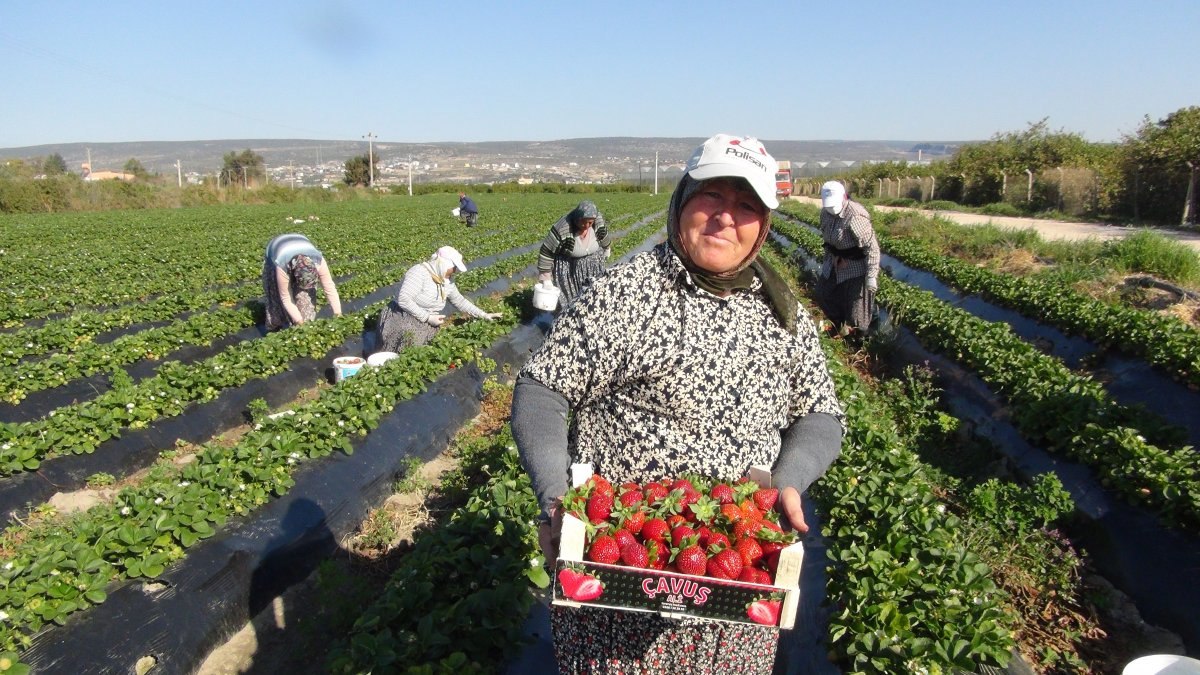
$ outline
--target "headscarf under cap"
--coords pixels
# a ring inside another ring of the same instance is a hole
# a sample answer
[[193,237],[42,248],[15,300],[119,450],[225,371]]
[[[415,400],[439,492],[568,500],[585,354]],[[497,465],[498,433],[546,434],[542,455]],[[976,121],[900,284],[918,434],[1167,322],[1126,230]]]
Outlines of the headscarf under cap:
[[680,215],[684,206],[706,182],[717,180],[732,180],[745,183],[744,179],[719,177],[700,181],[685,174],[676,187],[669,204],[667,222],[669,244],[690,274],[695,284],[717,295],[740,289],[750,289],[754,278],[758,277],[762,283],[768,303],[782,326],[792,334],[796,332],[796,298],[784,281],[774,270],[760,261],[758,255],[769,232],[771,211],[763,205],[766,212],[756,241],[750,253],[732,270],[717,274],[699,267],[691,258],[682,242],[680,235]]

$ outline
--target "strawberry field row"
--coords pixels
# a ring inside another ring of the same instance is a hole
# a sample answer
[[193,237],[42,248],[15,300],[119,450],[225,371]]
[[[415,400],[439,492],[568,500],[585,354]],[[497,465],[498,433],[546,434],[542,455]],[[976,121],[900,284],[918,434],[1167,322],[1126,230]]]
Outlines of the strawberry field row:
[[[179,472],[172,470],[121,492],[113,506],[100,507],[64,526],[27,533],[6,572],[0,575],[0,587],[22,592],[19,596],[0,594],[0,611],[8,611],[3,600],[17,597],[19,605],[32,606],[38,612],[8,612],[23,629],[5,638],[12,647],[27,644],[29,633],[46,621],[61,621],[67,613],[103,598],[101,580],[112,574],[118,577],[154,576],[230,515],[243,515],[289,488],[288,474],[304,459],[339,449],[350,451],[349,437],[367,432],[393,401],[408,397],[444,369],[469,360],[479,347],[511,328],[511,322],[475,322],[444,330],[429,345],[407,351],[383,369],[370,369],[323,393],[319,400],[295,410],[295,414],[264,422],[231,451],[215,446],[205,447],[198,461]],[[65,603],[57,596],[44,597],[45,585],[37,579],[60,578],[69,569],[68,585],[86,590],[83,596],[68,591]],[[635,229],[631,238],[644,237],[661,227],[661,221],[652,221]],[[487,283],[479,272],[474,279],[464,279],[464,287]],[[50,550],[69,551],[65,556],[44,556]],[[71,561],[82,560],[87,575],[80,577],[80,566]]]
[[[398,265],[410,259],[394,253],[397,242],[425,240],[435,248],[447,242],[447,229],[462,229],[449,215],[445,194],[401,199],[369,200],[312,206],[320,215],[293,220],[294,205],[207,207],[177,211],[143,211],[35,216],[0,216],[0,245],[9,274],[0,280],[0,325],[9,326],[81,307],[110,307],[147,300],[161,294],[203,291],[213,286],[257,281],[262,267],[262,248],[270,238],[282,232],[302,230],[328,255],[336,275],[346,262],[363,259]],[[503,231],[526,228],[543,231],[579,200],[576,195],[496,196],[480,196],[485,215],[480,225]],[[663,201],[659,196],[614,194],[596,198],[601,209],[614,215],[646,209]],[[474,252],[461,250],[470,259]]]
[[967,293],[980,293],[989,299],[1072,333],[1084,336],[1106,347],[1114,347],[1162,368],[1174,376],[1195,386],[1200,386],[1200,334],[1180,319],[1130,307],[1112,305],[1083,296],[1056,282],[1023,278],[995,272],[932,252],[918,242],[881,235],[880,241],[889,254],[910,265],[929,271],[944,281]]
[[[279,372],[293,359],[303,355],[318,357],[360,331],[364,321],[376,315],[383,305],[377,304],[341,317],[315,321],[255,340],[234,345],[217,355],[194,364],[164,363],[155,376],[123,388],[111,390],[91,400],[52,411],[47,417],[35,421],[0,425],[0,476],[36,469],[47,454],[88,453],[125,428],[143,428],[157,419],[183,414],[189,404],[213,399],[221,390]],[[536,252],[507,261],[507,265],[490,267],[483,273],[492,278],[529,265],[536,257]],[[482,277],[479,270],[462,281],[462,288],[469,291]],[[361,289],[374,290],[382,279],[358,279]],[[353,294],[359,291],[352,287],[347,290]]]
[[[1173,522],[1192,529],[1200,526],[1200,459],[1191,447],[1159,447],[1179,442],[1179,433],[1142,414],[1112,403],[1100,384],[1071,372],[1059,360],[1043,354],[1014,335],[1006,325],[988,323],[937,299],[931,294],[881,276],[879,296],[928,347],[950,354],[1009,400],[1017,427],[1030,439],[1098,470],[1105,486],[1151,508]],[[814,232],[783,222],[778,228],[815,256],[820,256],[821,240]]]

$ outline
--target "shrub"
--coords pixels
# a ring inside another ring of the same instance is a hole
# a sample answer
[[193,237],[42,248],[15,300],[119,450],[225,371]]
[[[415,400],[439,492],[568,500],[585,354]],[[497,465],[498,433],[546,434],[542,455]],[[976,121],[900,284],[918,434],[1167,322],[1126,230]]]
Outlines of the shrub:
[[948,200],[933,200],[924,204],[924,208],[932,210],[944,210],[949,211],[958,210],[962,207],[955,202]]
[[991,215],[1015,217],[1019,217],[1025,215],[1020,209],[1013,205],[1007,203],[999,202],[985,205],[980,208],[979,212],[987,215]]

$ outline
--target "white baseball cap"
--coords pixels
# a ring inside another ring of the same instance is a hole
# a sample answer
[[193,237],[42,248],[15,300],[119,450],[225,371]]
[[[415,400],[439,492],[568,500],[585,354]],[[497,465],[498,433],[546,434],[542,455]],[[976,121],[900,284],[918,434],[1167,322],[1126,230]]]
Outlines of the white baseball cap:
[[685,173],[697,181],[720,177],[740,177],[746,179],[763,203],[770,209],[777,209],[779,204],[776,194],[775,173],[778,165],[776,161],[766,150],[760,141],[753,137],[716,134],[698,147],[686,164]]
[[846,190],[843,184],[838,181],[828,181],[823,184],[820,191],[823,208],[833,208],[840,211],[846,194]]
[[456,249],[450,246],[445,246],[438,248],[435,255],[443,258],[449,261],[461,272],[466,272],[467,268],[460,252]]

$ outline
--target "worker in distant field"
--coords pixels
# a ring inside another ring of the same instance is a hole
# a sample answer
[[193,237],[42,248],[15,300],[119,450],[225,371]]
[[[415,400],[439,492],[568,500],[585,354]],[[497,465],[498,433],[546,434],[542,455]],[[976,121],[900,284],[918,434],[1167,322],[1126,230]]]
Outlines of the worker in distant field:
[[541,245],[538,261],[539,282],[551,281],[560,289],[561,307],[567,308],[592,280],[604,272],[610,251],[611,240],[602,214],[593,202],[584,200],[571,211],[559,219],[551,228]]
[[276,330],[302,324],[316,317],[316,287],[319,282],[335,316],[340,316],[342,312],[339,294],[326,260],[321,252],[302,234],[291,233],[277,236],[267,244],[262,275],[265,300],[266,318],[265,325],[268,330]]
[[461,253],[451,246],[442,246],[428,260],[413,266],[406,271],[397,295],[381,312],[376,331],[376,351],[400,352],[404,348],[428,343],[447,319],[443,312],[448,302],[459,310],[476,318],[491,320],[502,318],[500,313],[490,313],[478,307],[462,294],[452,280],[455,275],[467,269]]
[[460,191],[459,195],[459,219],[469,227],[474,227],[477,221],[478,215],[478,207],[472,199],[464,193]]
[[880,250],[868,212],[862,205],[851,200],[845,187],[840,181],[827,181],[821,188],[822,209],[820,217],[820,228],[824,244],[825,253],[816,288],[816,299],[831,322],[844,336],[855,331],[860,337],[866,334],[876,313],[875,298],[880,267]]

